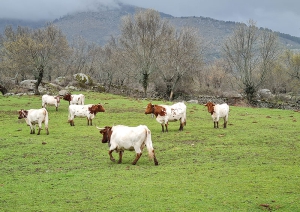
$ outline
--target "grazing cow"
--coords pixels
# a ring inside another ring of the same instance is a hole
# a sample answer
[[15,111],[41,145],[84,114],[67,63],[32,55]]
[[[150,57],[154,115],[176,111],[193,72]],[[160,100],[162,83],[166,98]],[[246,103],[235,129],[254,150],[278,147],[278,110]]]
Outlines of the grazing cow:
[[180,126],[179,130],[182,131],[184,126],[186,125],[186,106],[183,102],[179,102],[170,106],[168,105],[154,105],[150,103],[146,106],[145,114],[154,114],[156,117],[157,122],[161,123],[162,128],[162,132],[166,132],[164,131],[164,125],[167,133],[168,131],[168,122],[173,122],[179,120],[180,120]]
[[44,123],[47,134],[48,135],[49,135],[48,126],[48,113],[46,109],[44,108],[40,108],[42,109],[34,109],[26,110],[22,109],[19,111],[19,115],[18,119],[20,119],[24,118],[28,126],[30,126],[30,134],[35,134],[35,125],[38,124],[39,128],[37,135],[40,135],[40,132],[42,127],[42,123]]
[[133,151],[134,149],[136,153],[136,157],[132,163],[132,165],[136,165],[137,162],[141,156],[144,146],[146,145],[148,152],[149,157],[154,160],[154,164],[158,166],[158,162],[156,158],[152,144],[151,136],[151,132],[146,125],[140,125],[136,127],[131,127],[120,125],[110,127],[108,126],[101,128],[97,127],[100,131],[103,136],[102,143],[109,143],[109,152],[110,160],[114,162],[115,160],[112,155],[112,153],[114,150],[119,153],[119,159],[118,163],[120,164],[122,161],[122,157],[124,150],[128,150]]
[[219,119],[222,118],[224,119],[224,128],[228,127],[227,126],[229,111],[229,107],[226,103],[220,104],[215,104],[211,102],[207,102],[204,106],[206,106],[208,109],[208,111],[211,115],[214,122],[214,128],[219,128]]
[[45,108],[46,108],[47,104],[50,105],[54,105],[56,108],[56,112],[58,109],[58,107],[60,103],[60,97],[58,96],[51,96],[46,94],[42,96],[42,107]]
[[105,112],[105,110],[103,106],[99,103],[100,104],[77,105],[70,105],[69,107],[69,111],[68,122],[69,122],[71,126],[75,126],[74,123],[74,118],[77,117],[86,117],[87,119],[87,125],[90,126],[88,125],[92,126],[92,119],[94,119],[97,113],[100,112]]
[[73,94],[74,95],[67,93],[69,94],[64,95],[63,98],[64,100],[69,101],[69,105],[84,105],[85,97],[83,94],[77,94],[79,95]]

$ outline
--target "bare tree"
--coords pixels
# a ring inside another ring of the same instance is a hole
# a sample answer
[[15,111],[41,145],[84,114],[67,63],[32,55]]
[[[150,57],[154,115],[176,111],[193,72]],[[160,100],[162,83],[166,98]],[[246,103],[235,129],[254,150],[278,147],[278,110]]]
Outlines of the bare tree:
[[67,61],[64,73],[65,76],[69,75],[70,76],[76,73],[87,73],[87,70],[90,68],[88,64],[89,62],[89,57],[91,54],[95,49],[94,45],[88,44],[88,43],[84,38],[80,37],[75,37],[77,38],[74,38],[70,46],[71,51]]
[[133,68],[137,71],[137,75],[143,87],[145,97],[147,94],[147,90],[149,82],[149,78],[152,73],[157,70],[157,61],[160,56],[162,49],[163,43],[167,40],[168,36],[173,32],[169,25],[167,21],[162,21],[158,12],[153,10],[138,11],[133,18],[131,15],[126,16],[122,19],[120,43],[124,51],[124,57],[126,57],[127,62],[131,64]]
[[291,51],[292,50],[287,50],[284,55],[284,63],[286,70],[287,68],[288,73],[291,77],[296,79],[300,81],[300,53],[296,53]]
[[[35,30],[31,30],[27,28],[18,27],[17,33],[8,29],[6,36],[1,40],[3,48],[2,51],[2,55],[5,57],[1,64],[8,68],[20,70],[24,73],[30,72],[34,75],[37,81],[35,84],[35,94],[39,94],[38,88],[43,78],[45,70],[55,66],[55,64],[59,63],[68,56],[68,51],[69,47],[66,39],[62,32],[52,24],[48,24],[45,28]],[[12,68],[10,64],[14,64]]]
[[245,94],[248,101],[251,103],[259,87],[264,83],[267,73],[272,70],[275,61],[278,55],[278,46],[277,37],[275,33],[269,31],[263,30],[259,30],[256,26],[254,21],[250,20],[247,25],[241,24],[236,28],[231,37],[228,38],[223,47],[225,58],[231,68],[233,76],[235,77],[236,81],[243,90]]
[[107,90],[109,91],[112,85],[115,78],[115,76],[118,70],[117,69],[117,65],[119,61],[118,59],[120,59],[117,55],[117,49],[116,45],[112,42],[110,42],[110,43],[104,46],[99,53],[100,53],[98,56],[97,61],[100,67],[100,71],[97,73],[100,74],[99,79],[99,80],[103,82],[104,86],[106,86]]
[[159,68],[159,75],[163,80],[166,85],[168,96],[169,94],[169,100],[173,99],[174,92],[180,81],[189,76],[192,72],[194,70],[198,68],[202,65],[201,42],[200,36],[198,34],[194,29],[190,28],[184,28],[176,32],[173,28],[174,33],[170,36],[164,44],[165,51],[161,54]]

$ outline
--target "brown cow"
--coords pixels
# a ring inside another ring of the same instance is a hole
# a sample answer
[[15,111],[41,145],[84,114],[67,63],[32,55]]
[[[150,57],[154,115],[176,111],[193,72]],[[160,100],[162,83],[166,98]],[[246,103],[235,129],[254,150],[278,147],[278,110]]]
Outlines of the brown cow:
[[179,102],[170,106],[166,105],[154,105],[151,103],[148,104],[146,110],[145,109],[145,114],[154,114],[156,117],[157,122],[161,123],[162,128],[162,132],[165,132],[164,129],[164,125],[167,133],[168,131],[168,122],[173,122],[179,120],[180,120],[180,126],[179,130],[182,131],[184,126],[186,125],[186,106],[183,102]]
[[104,107],[100,104],[90,104],[86,105],[70,105],[69,107],[69,111],[68,122],[69,122],[71,126],[75,126],[74,123],[74,118],[77,117],[86,117],[87,119],[87,125],[93,126],[92,125],[92,119],[94,119],[97,113],[100,112],[105,112],[105,111]]
[[37,123],[39,127],[37,135],[40,135],[40,132],[42,127],[42,123],[46,124],[45,125],[45,129],[48,136],[49,133],[48,128],[48,122],[49,118],[48,117],[48,113],[46,109],[44,108],[40,109],[33,109],[27,110],[21,109],[19,112],[18,110],[19,114],[18,120],[24,118],[28,126],[30,126],[30,134],[35,134],[35,126]]
[[124,150],[131,150],[129,151],[135,150],[136,156],[131,165],[136,165],[137,161],[138,161],[142,154],[143,148],[146,146],[148,150],[148,156],[154,160],[154,164],[158,166],[158,162],[155,155],[151,137],[151,132],[146,125],[141,125],[134,127],[125,126],[121,125],[117,125],[111,127],[107,126],[103,128],[96,127],[100,130],[100,132],[103,136],[102,143],[109,143],[109,152],[110,160],[114,162],[115,160],[112,155],[112,152],[115,151],[119,153],[119,159],[118,163],[122,163],[122,158]]
[[69,93],[63,96],[63,98],[64,100],[69,101],[69,105],[84,105],[85,97],[83,94],[77,94],[79,95],[73,94],[73,95]]
[[222,118],[224,119],[224,128],[228,127],[227,126],[229,111],[229,107],[226,103],[220,104],[215,104],[211,102],[207,102],[204,106],[206,106],[208,110],[208,111],[211,115],[214,122],[214,128],[219,128],[219,119]]

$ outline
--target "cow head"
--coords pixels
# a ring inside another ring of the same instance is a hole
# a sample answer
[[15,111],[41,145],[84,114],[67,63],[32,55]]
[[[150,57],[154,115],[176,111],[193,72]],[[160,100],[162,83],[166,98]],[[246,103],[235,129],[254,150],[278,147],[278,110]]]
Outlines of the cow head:
[[18,119],[27,118],[28,114],[28,111],[23,109],[22,109],[18,111],[19,114]]
[[154,105],[150,103],[149,103],[146,108],[145,113],[146,114],[150,114],[154,113]]
[[65,100],[70,102],[71,100],[71,94],[68,93],[64,95],[63,98]]
[[56,99],[57,103],[60,103],[60,96],[55,96],[54,99]]
[[112,132],[112,127],[106,126],[104,128],[100,128],[98,127],[96,128],[100,130],[99,132],[103,135],[102,142],[103,143],[110,143],[111,136]]
[[146,108],[145,113],[146,114],[153,114],[157,117],[158,115],[163,116],[167,115],[166,114],[166,109],[162,106],[158,105],[154,105],[150,103],[149,103]]
[[211,102],[207,102],[204,106],[206,106],[208,108],[208,112],[212,114],[214,113],[214,106],[216,105]]
[[103,106],[99,103],[100,104],[93,105],[87,109],[89,110],[91,114],[95,114],[95,115],[99,112],[105,112],[105,110]]

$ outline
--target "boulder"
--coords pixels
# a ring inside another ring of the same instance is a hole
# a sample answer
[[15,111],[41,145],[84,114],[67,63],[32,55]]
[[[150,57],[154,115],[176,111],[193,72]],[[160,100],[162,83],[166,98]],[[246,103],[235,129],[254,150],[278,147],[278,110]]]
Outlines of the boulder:
[[191,100],[187,101],[187,103],[193,103],[198,104],[198,100]]
[[74,74],[73,76],[76,81],[81,84],[85,84],[87,85],[92,83],[90,77],[85,74],[81,73],[76,73],[78,74]]
[[69,92],[66,90],[60,90],[59,93],[60,96],[63,96],[67,94]]
[[66,78],[64,77],[57,77],[54,81],[55,83],[61,86],[64,86],[66,83]]
[[38,80],[23,80],[25,81],[21,81],[20,84],[21,87],[32,91],[34,90],[35,84],[37,81]]
[[261,89],[257,91],[259,98],[265,99],[269,99],[274,97],[274,96],[269,89]]

